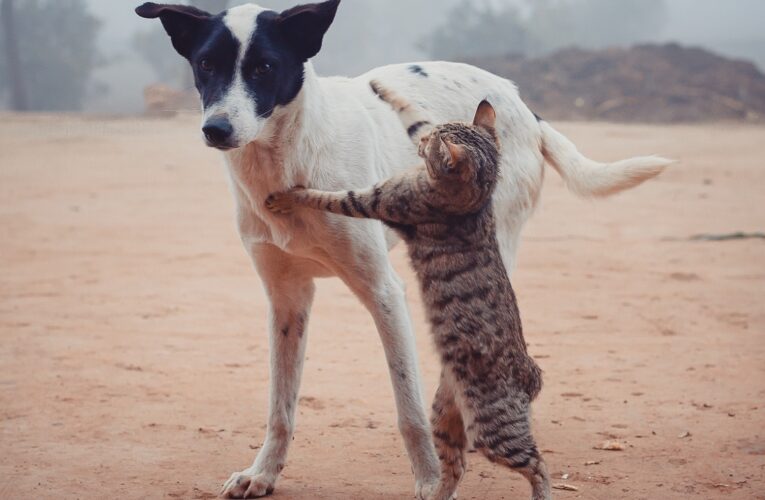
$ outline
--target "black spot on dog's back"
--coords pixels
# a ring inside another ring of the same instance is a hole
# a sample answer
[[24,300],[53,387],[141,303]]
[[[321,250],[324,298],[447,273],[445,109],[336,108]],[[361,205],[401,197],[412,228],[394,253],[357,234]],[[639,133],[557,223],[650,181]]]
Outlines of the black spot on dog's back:
[[412,73],[423,77],[427,77],[429,76],[422,66],[416,64],[408,66],[408,70]]

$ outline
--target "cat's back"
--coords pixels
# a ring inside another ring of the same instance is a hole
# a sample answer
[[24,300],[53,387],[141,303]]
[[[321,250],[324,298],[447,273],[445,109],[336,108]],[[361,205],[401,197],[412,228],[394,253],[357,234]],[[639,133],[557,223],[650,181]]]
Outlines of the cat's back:
[[[485,308],[494,306],[496,313],[511,312],[514,306],[514,298],[508,277],[502,261],[495,234],[493,217],[489,208],[481,214],[449,218],[444,224],[425,224],[417,226],[406,242],[411,261],[421,286],[422,296],[426,309],[441,320],[447,320],[456,313],[461,317],[481,317]],[[517,323],[517,318],[495,317],[497,323]]]
[[465,375],[477,379],[505,379],[523,390],[533,400],[541,389],[541,370],[527,353],[516,298],[502,259],[495,233],[493,214],[489,208],[478,216],[456,218],[448,224],[418,226],[416,232],[406,242],[413,267],[418,277],[425,309],[432,328],[436,345],[444,363],[449,363]]

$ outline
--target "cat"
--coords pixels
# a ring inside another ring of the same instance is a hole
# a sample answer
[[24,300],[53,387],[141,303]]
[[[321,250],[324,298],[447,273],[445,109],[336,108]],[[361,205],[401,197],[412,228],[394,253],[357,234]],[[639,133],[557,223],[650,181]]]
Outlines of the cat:
[[499,141],[495,129],[496,113],[488,101],[479,103],[473,123],[448,123],[435,126],[427,118],[423,110],[373,81],[372,89],[395,109],[424,161],[424,165],[360,191],[327,192],[299,187],[267,197],[266,205],[270,211],[288,214],[296,207],[307,207],[352,217],[378,219],[398,233],[406,243],[410,259],[419,281],[423,300],[442,365],[440,384],[433,401],[431,421],[434,441],[441,463],[441,480],[431,499],[444,500],[452,498],[464,473],[466,448],[471,444],[493,462],[505,465],[522,473],[531,484],[533,500],[551,499],[548,471],[530,431],[530,405],[542,388],[541,370],[527,352],[516,299],[497,243],[491,197],[498,179]]

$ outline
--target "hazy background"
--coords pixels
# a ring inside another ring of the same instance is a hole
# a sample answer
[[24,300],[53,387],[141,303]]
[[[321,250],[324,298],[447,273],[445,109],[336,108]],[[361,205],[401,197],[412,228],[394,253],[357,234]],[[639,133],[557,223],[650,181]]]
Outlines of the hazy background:
[[[704,47],[721,54],[754,61],[760,69],[765,68],[765,0],[505,0],[483,1],[437,0],[344,0],[316,63],[319,73],[355,75],[380,64],[436,58],[453,59],[473,56],[515,54],[536,57],[567,46],[594,48],[629,45],[638,42],[676,42]],[[29,103],[34,110],[79,110],[102,113],[139,113],[143,108],[143,88],[150,83],[163,82],[182,89],[192,86],[182,59],[173,52],[158,22],[140,19],[132,11],[139,2],[126,0],[0,0],[15,5],[14,24]],[[0,107],[10,107],[9,70],[0,62]],[[218,11],[241,2],[220,0],[192,0]],[[259,3],[278,10],[301,2],[272,0]],[[5,21],[0,45],[7,43]]]

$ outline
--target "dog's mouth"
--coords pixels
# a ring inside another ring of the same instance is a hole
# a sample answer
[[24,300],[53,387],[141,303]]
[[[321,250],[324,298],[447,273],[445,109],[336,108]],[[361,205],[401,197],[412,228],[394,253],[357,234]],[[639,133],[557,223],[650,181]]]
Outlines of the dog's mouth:
[[232,150],[237,148],[237,146],[233,144],[226,142],[214,142],[207,139],[206,137],[204,141],[206,146],[223,152]]

